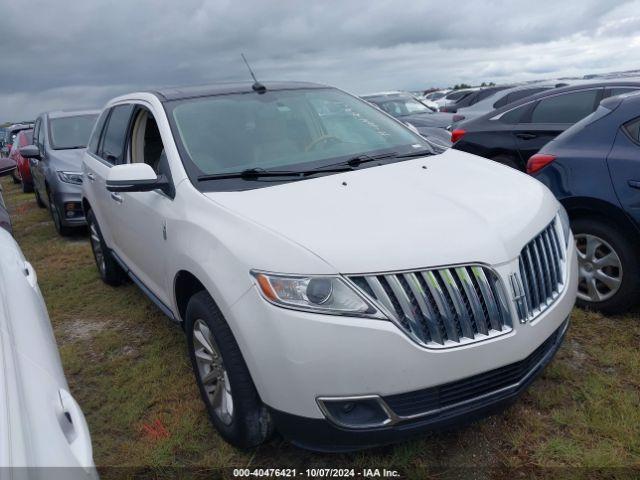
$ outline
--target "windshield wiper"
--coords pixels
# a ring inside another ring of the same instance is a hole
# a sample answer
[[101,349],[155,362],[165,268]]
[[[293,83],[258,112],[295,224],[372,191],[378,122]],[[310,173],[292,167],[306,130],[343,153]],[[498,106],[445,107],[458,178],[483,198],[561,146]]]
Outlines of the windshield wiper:
[[402,154],[396,155],[395,158],[407,158],[423,156],[432,155],[435,153],[430,149],[420,149],[422,150],[417,150],[409,152]]
[[197,180],[201,181],[239,178],[247,180],[251,180],[268,177],[293,177],[304,178],[311,175],[322,173],[337,173],[351,171],[353,168],[349,166],[344,166],[345,167],[327,168],[312,170],[291,171],[287,170],[278,171],[276,170],[268,170],[257,168],[246,169],[242,171],[216,174],[207,174],[199,176]]

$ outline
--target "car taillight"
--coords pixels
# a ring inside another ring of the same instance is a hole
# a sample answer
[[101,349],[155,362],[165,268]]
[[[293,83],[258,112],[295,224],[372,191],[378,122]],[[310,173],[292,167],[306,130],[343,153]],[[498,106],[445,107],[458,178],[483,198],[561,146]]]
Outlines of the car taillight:
[[453,123],[454,122],[458,122],[461,121],[465,119],[465,116],[463,115],[458,114],[454,114],[452,118]]
[[451,143],[455,143],[463,137],[466,133],[467,132],[463,129],[456,129],[452,131],[451,136]]
[[531,156],[527,163],[527,173],[532,174],[540,170],[552,162],[556,159],[556,155],[544,154],[539,154],[541,153]]

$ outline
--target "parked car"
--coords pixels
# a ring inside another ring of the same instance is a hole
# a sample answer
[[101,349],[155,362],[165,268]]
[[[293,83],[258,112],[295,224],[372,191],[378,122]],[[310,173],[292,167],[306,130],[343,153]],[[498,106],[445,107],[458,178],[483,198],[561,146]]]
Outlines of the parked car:
[[[12,226],[10,216],[7,210],[2,194],[2,186],[0,183],[0,228],[4,229],[10,233],[12,233]],[[11,159],[5,158],[0,158],[0,177],[10,175],[13,171],[15,169],[15,165]]]
[[446,426],[484,415],[514,399],[552,358],[562,340],[574,304],[577,280],[577,256],[565,212],[546,187],[522,173],[451,150],[435,155],[427,142],[403,124],[362,100],[334,88],[306,83],[244,83],[143,92],[118,97],[107,104],[97,122],[84,157],[83,205],[89,226],[92,249],[101,279],[116,286],[127,273],[166,315],[183,325],[198,386],[213,424],[227,441],[244,448],[262,443],[275,428],[299,446],[323,450],[343,450],[388,443],[425,429]]
[[[421,129],[427,129],[423,133],[433,133],[433,128],[445,129],[454,123],[454,118],[453,114],[435,112],[429,108],[410,94],[403,92],[386,92],[362,96],[363,99],[373,104],[388,114],[402,121],[410,124],[414,126],[422,133]],[[446,137],[450,137],[448,131]]]
[[544,146],[538,154],[532,156],[528,163],[528,170],[533,176],[547,185],[565,207],[570,217],[577,244],[579,268],[578,300],[582,306],[598,309],[608,313],[621,313],[638,304],[640,287],[640,166],[640,92],[603,100],[596,111]]
[[[0,374],[0,443],[6,447],[0,450],[0,468],[16,467],[66,467],[64,478],[97,478],[94,465],[89,431],[83,414],[78,404],[71,394],[64,375],[54,336],[34,270],[24,257],[17,244],[8,233],[0,229],[0,296],[2,300],[0,311]],[[57,477],[55,472],[44,476]],[[34,478],[30,472],[27,478]]]
[[28,129],[19,132],[12,146],[9,157],[15,161],[17,166],[16,171],[22,185],[22,191],[25,193],[33,192],[33,182],[30,170],[29,160],[24,157],[20,154],[20,148],[33,144],[33,129]]
[[470,107],[483,100],[493,95],[498,92],[512,88],[514,85],[501,85],[499,86],[483,87],[471,92],[470,94],[462,96],[461,98],[449,102],[444,106],[440,108],[440,111],[452,113],[459,113],[459,109]]
[[459,101],[475,92],[479,90],[479,86],[478,88],[473,88],[452,90],[443,97],[434,102],[439,106],[439,110],[443,112],[447,112],[447,108],[455,104],[455,102]]
[[529,158],[543,146],[572,125],[594,111],[601,100],[608,97],[635,90],[640,89],[640,81],[623,79],[598,82],[592,82],[569,86],[545,91],[499,108],[473,120],[460,123],[452,132],[453,148],[494,160],[505,165],[524,171]]
[[556,83],[558,82],[548,83],[537,82],[499,90],[492,92],[483,99],[479,99],[471,105],[458,108],[456,113],[461,117],[460,121],[468,121],[509,104],[544,91],[569,85],[566,83]]
[[[33,127],[33,123],[16,123],[18,124],[13,124],[5,128],[5,134],[0,151],[0,156],[8,157],[11,150],[14,142],[19,132],[23,130],[29,129]],[[17,184],[20,183],[20,179],[16,170],[12,174],[13,181]]]
[[446,95],[452,90],[448,90],[444,89],[446,90],[441,90],[433,91],[424,94],[424,98],[431,101],[435,102],[440,99]]
[[98,114],[98,111],[60,111],[41,114],[36,120],[33,134],[34,144],[21,148],[20,152],[23,157],[30,159],[30,166],[36,199],[39,206],[49,208],[56,230],[63,236],[72,234],[77,227],[86,225],[81,202],[81,191],[82,179],[81,166],[82,156]]

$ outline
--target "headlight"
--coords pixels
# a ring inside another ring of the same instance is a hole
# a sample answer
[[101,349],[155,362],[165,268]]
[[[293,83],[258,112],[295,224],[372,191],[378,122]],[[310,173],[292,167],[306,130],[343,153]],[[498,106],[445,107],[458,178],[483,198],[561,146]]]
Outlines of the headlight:
[[302,276],[271,274],[252,271],[252,274],[256,280],[261,293],[266,300],[274,304],[284,307],[320,313],[339,315],[364,316],[378,318],[386,318],[373,307],[373,306],[342,279],[336,276]]
[[558,214],[562,228],[564,238],[565,242],[565,246],[569,247],[568,246],[571,233],[570,226],[570,220],[565,208],[561,204]]
[[59,178],[62,182],[79,185],[81,185],[83,181],[83,176],[82,172],[78,172],[58,171],[57,173]]

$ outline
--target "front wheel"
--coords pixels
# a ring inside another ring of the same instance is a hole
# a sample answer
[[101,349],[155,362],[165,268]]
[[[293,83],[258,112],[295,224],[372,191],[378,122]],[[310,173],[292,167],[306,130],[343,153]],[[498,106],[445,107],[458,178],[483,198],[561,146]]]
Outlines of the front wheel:
[[197,383],[211,421],[222,437],[231,444],[240,448],[250,448],[265,442],[271,435],[273,430],[271,418],[259,396],[234,336],[219,309],[207,291],[200,291],[189,300],[185,317],[185,327],[189,352]]
[[640,261],[639,254],[634,247],[634,243],[618,228],[598,219],[579,218],[572,222],[572,228],[576,242],[579,267],[578,304],[583,307],[589,308],[612,314],[622,313],[630,309],[638,303],[638,291],[640,291]]
[[39,193],[38,189],[34,186],[34,190],[36,202],[39,208],[46,208],[46,204],[43,201]]
[[21,182],[21,181],[18,170],[17,168],[12,171],[12,179],[14,184],[20,184]]

